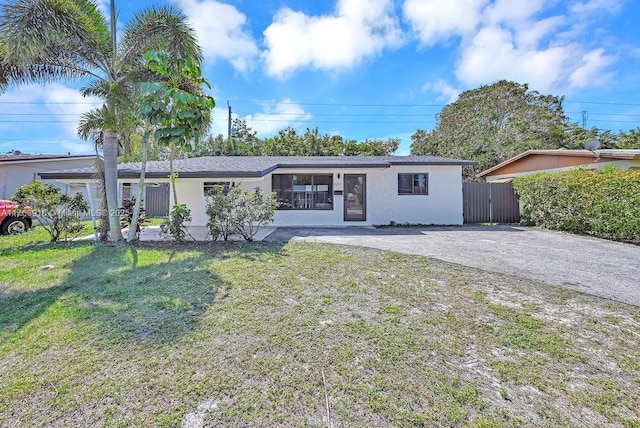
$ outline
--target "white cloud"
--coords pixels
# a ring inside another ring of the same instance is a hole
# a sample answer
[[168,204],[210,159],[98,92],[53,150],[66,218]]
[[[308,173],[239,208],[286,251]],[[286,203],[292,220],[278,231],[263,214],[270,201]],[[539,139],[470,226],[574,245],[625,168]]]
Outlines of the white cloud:
[[429,91],[440,95],[436,98],[438,102],[439,101],[444,102],[448,104],[455,102],[462,91],[452,86],[443,79],[439,79],[438,81],[429,83],[423,86],[423,91]]
[[42,98],[48,111],[60,120],[66,122],[71,121],[71,123],[61,123],[60,125],[66,132],[70,136],[77,136],[77,128],[79,119],[81,114],[101,105],[102,101],[98,98],[94,97],[83,97],[78,90],[63,85],[58,83],[54,83],[40,88],[42,94]]
[[[8,131],[28,133],[32,135],[39,134],[32,139],[38,146],[37,152],[43,152],[47,153],[62,152],[88,153],[93,151],[93,144],[78,140],[77,131],[78,122],[81,114],[103,104],[99,99],[92,97],[83,98],[77,90],[58,83],[45,85],[31,85],[22,87],[1,96],[0,100],[3,104],[19,102],[21,104],[15,104],[15,113],[20,113]],[[47,144],[45,145],[41,136],[43,130],[46,130],[46,138]],[[28,120],[34,121],[30,123],[17,123],[17,121],[26,121]],[[30,144],[30,141],[23,141],[20,145]]]
[[474,31],[479,23],[481,10],[488,0],[405,0],[403,10],[404,17],[411,25],[413,29],[419,36],[420,41],[423,45],[432,46],[437,42],[446,41],[452,37],[464,35]]
[[108,19],[110,19],[110,1],[108,0],[101,0],[97,2],[98,10]]
[[85,142],[79,142],[63,141],[58,144],[63,149],[59,152],[65,152],[73,154],[91,154],[95,153],[95,150],[93,144]]
[[490,24],[497,24],[504,23],[511,24],[526,23],[536,14],[542,10],[546,0],[498,0],[486,7],[485,14],[485,20]]
[[[548,92],[595,85],[609,74],[609,68],[617,59],[597,46],[597,39],[592,31],[588,47],[584,42],[584,28],[580,23],[588,16],[592,19],[597,19],[599,11],[612,6],[612,0],[591,0],[568,4],[564,13],[549,14],[546,9],[553,5],[546,0],[431,0],[404,0],[404,14],[419,36],[421,44],[430,46],[457,36],[461,38],[454,73],[461,86],[468,87],[491,83],[501,79],[507,79],[529,84],[533,89]],[[452,89],[441,82],[427,84],[426,89],[443,94],[452,93]]]
[[611,73],[605,70],[616,61],[614,56],[604,54],[604,49],[599,48],[591,51],[582,56],[582,64],[570,75],[569,82],[571,87],[580,88],[591,86],[597,86],[606,83],[611,76]]
[[206,59],[212,61],[220,58],[230,61],[236,70],[243,72],[251,69],[254,60],[258,54],[258,48],[252,37],[245,29],[247,22],[247,17],[234,6],[212,0],[173,0],[184,12],[198,35],[198,39]]
[[343,69],[352,67],[364,59],[379,54],[386,48],[399,46],[402,42],[402,35],[397,19],[393,13],[393,0],[339,0],[335,13],[331,15],[312,16],[284,7],[274,16],[274,22],[264,31],[265,43],[268,49],[263,53],[267,74],[282,78],[299,68],[310,67],[324,69]]
[[566,21],[565,17],[559,16],[553,16],[542,20],[528,23],[524,25],[514,33],[515,41],[519,47],[529,49],[536,49],[545,37],[547,37],[551,34]]
[[605,13],[610,14],[614,14],[620,11],[624,1],[620,0],[588,0],[583,2],[579,1],[573,3],[570,7],[570,12],[583,18],[590,16],[599,15]]
[[[212,120],[209,132],[212,136],[223,135],[226,139],[228,132],[228,111],[226,105],[222,105],[217,106],[212,110],[211,115]],[[238,116],[232,115],[232,119]],[[214,98],[218,99],[217,97]]]
[[311,114],[307,113],[301,105],[294,102],[290,98],[286,98],[274,105],[271,103],[265,104],[265,111],[248,115],[243,118],[251,128],[257,132],[258,137],[263,138],[272,135],[278,131],[289,126],[296,128],[312,118]]
[[571,56],[571,47],[553,47],[545,49],[521,49],[514,42],[512,32],[496,27],[488,27],[482,29],[473,39],[471,43],[464,49],[455,74],[459,80],[469,85],[479,85],[502,79],[507,79],[530,84],[533,89],[544,91],[551,91],[565,77],[566,67],[565,61]]

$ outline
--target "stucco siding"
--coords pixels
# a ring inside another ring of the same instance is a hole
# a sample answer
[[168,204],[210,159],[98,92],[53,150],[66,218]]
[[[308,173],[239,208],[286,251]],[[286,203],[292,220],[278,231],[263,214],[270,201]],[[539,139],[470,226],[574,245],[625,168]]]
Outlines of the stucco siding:
[[[75,168],[91,167],[95,162],[95,158],[84,158],[82,159],[70,159],[27,162],[23,162],[11,164],[4,164],[0,165],[0,199],[7,199],[11,197],[20,186],[32,183],[37,177],[39,173]],[[68,193],[70,190],[68,185],[59,181],[53,180],[41,180],[44,182],[55,186],[61,189],[64,193]]]
[[[462,189],[461,166],[403,166],[401,167],[392,167],[377,174],[372,174],[369,184],[369,211],[372,224],[387,224],[393,221],[397,223],[426,224],[463,224]],[[398,173],[428,173],[428,195],[398,195],[398,177]]]
[[[389,224],[390,222],[420,224],[462,224],[463,220],[461,166],[423,166],[393,166],[388,168],[350,169],[331,170],[323,169],[277,169],[276,174],[333,174],[333,210],[277,210],[273,226],[328,226],[373,225]],[[192,225],[203,225],[207,224],[206,207],[203,183],[211,181],[231,181],[247,189],[259,188],[266,192],[272,192],[272,173],[260,179],[179,179],[176,187],[179,203],[186,203],[192,214]],[[344,221],[343,206],[343,196],[334,192],[343,190],[343,179],[345,174],[366,174],[366,221]],[[428,195],[398,195],[398,173],[428,173]]]

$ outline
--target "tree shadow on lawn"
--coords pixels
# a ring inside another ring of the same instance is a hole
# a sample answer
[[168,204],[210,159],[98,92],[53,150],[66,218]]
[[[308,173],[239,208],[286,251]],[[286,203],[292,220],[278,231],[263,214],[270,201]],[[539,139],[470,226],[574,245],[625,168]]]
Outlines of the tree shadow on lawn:
[[95,245],[92,251],[72,263],[71,272],[60,285],[23,292],[0,294],[0,341],[20,333],[21,329],[42,315],[49,317],[61,316],[74,318],[81,323],[88,323],[98,332],[103,333],[108,341],[131,341],[145,343],[171,343],[198,327],[200,318],[207,309],[215,303],[218,291],[228,286],[221,278],[210,272],[211,261],[230,257],[257,258],[264,253],[280,253],[282,245],[195,245],[172,244],[138,247],[132,246],[122,248]]

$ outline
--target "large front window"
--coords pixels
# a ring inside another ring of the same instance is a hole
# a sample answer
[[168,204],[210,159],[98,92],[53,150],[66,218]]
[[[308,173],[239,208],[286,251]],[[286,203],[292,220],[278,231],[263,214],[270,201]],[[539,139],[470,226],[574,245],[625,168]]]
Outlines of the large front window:
[[278,209],[319,210],[329,210],[333,209],[332,187],[333,175],[293,174],[274,174],[272,177],[272,188],[276,195]]

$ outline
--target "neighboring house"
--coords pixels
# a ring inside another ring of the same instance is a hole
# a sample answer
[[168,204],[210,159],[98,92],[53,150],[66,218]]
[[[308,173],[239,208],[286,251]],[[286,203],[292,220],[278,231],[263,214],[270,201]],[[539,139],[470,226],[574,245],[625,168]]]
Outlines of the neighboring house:
[[[192,214],[192,225],[206,225],[206,195],[214,191],[216,184],[240,186],[248,189],[259,188],[267,192],[275,191],[278,204],[274,226],[330,226],[387,224],[391,222],[421,224],[463,224],[462,189],[462,167],[476,162],[427,156],[365,156],[343,157],[206,157],[175,160],[174,169],[178,176],[176,187],[178,202],[187,204]],[[43,173],[47,179],[55,179],[71,185],[86,183],[92,176],[92,168]],[[153,161],[147,163],[146,181],[153,185],[168,183],[169,161]],[[138,182],[141,164],[136,163],[118,165],[119,182],[124,185]]]
[[[14,194],[18,187],[26,184],[30,184],[36,179],[41,179],[41,173],[77,168],[92,167],[96,160],[96,155],[30,155],[15,153],[13,154],[4,154],[0,155],[0,199],[8,199]],[[42,180],[60,188],[64,193],[69,194],[75,193],[73,188],[67,184],[47,179]]]
[[479,178],[485,178],[487,182],[510,182],[517,176],[540,172],[556,172],[569,170],[579,167],[590,169],[600,169],[608,165],[615,165],[621,169],[640,169],[640,150],[626,150],[606,149],[590,151],[586,150],[561,150],[529,150],[499,164],[476,175]]

